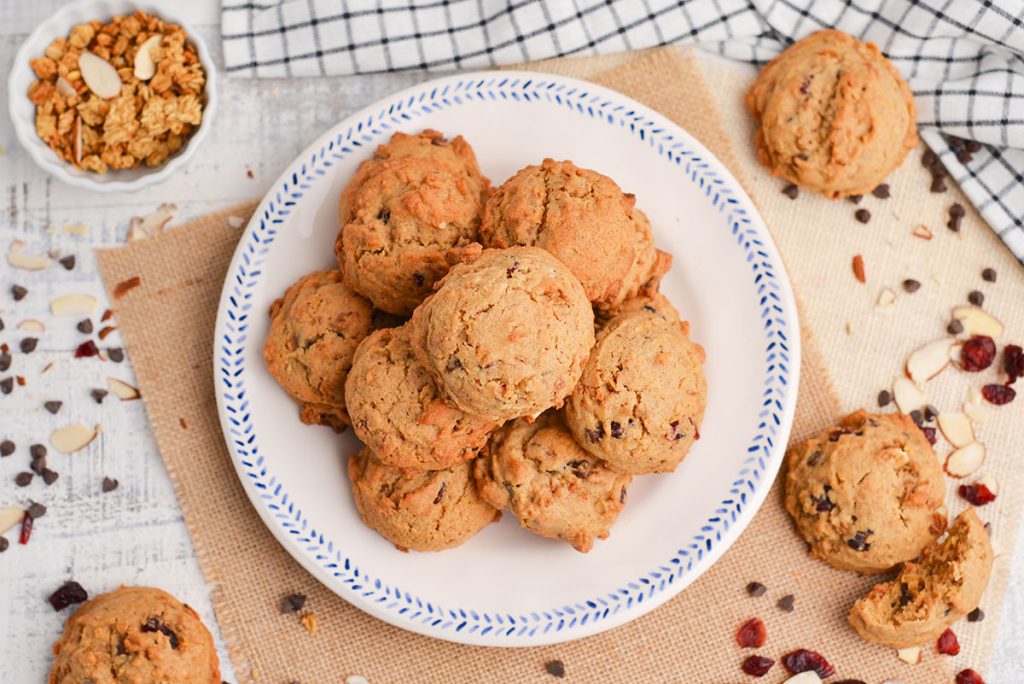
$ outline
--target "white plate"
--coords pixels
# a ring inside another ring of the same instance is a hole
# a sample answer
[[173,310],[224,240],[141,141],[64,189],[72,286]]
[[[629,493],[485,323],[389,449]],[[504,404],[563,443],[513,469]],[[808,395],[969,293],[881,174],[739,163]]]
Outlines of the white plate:
[[[234,464],[253,505],[282,545],[314,576],[349,602],[391,624],[434,637],[478,645],[527,646],[576,639],[626,623],[668,600],[710,567],[747,525],[768,492],[783,456],[795,405],[799,368],[799,328],[790,286],[772,240],[748,197],[723,165],[696,140],[662,116],[617,93],[581,81],[532,73],[492,72],[442,78],[410,88],[339,123],[310,146],[277,181],[245,230],[227,276],[217,323],[214,360],[220,417]],[[301,425],[296,407],[266,371],[261,354],[271,302],[302,274],[333,265],[337,195],[358,164],[396,130],[414,132],[427,128],[463,135],[473,145],[483,170],[497,185],[520,168],[550,155],[611,175],[651,218],[657,244],[675,257],[662,289],[691,323],[694,337],[707,351],[708,402],[701,438],[674,474],[636,478],[612,535],[587,554],[528,533],[508,514],[459,548],[439,553],[402,553],[359,521],[345,473],[343,458],[359,450],[354,436]]]

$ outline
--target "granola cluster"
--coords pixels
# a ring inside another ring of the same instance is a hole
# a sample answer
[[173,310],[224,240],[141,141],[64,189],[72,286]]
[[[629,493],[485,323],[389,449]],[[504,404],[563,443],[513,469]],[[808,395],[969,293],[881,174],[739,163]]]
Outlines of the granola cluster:
[[[129,16],[116,16],[106,23],[94,21],[76,26],[67,38],[57,38],[47,48],[44,56],[29,61],[38,79],[28,90],[28,97],[36,106],[36,130],[40,137],[66,161],[80,168],[104,174],[108,169],[129,169],[140,165],[157,166],[182,147],[200,123],[203,115],[205,74],[195,50],[181,26],[164,22],[159,18],[139,11]],[[100,59],[85,57],[89,53]]]

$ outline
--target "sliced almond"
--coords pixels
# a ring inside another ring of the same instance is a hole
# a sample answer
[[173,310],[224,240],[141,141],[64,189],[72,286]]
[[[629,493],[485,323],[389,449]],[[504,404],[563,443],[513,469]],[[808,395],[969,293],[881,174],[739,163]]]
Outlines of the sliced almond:
[[944,338],[927,344],[912,352],[906,363],[906,374],[916,383],[923,383],[940,373],[950,362],[949,349],[954,342],[948,338]]
[[961,355],[963,344],[961,343],[955,343],[950,346],[948,355],[951,363],[958,369],[961,367]]
[[997,495],[998,493],[998,485],[994,476],[990,473],[986,473],[977,479],[977,484],[985,486],[992,494]]
[[92,314],[98,309],[98,301],[95,297],[85,294],[73,294],[59,297],[51,302],[51,313],[58,316],[87,316]]
[[0,508],[0,535],[5,533],[23,520],[25,511],[21,507],[15,506]]
[[784,684],[820,684],[821,680],[814,670],[807,670],[791,677],[785,680]]
[[963,412],[975,423],[986,423],[990,415],[988,408],[980,403],[969,402],[965,402],[962,407]]
[[99,425],[93,428],[81,422],[77,422],[62,428],[58,428],[51,433],[50,442],[53,447],[63,454],[72,454],[84,448],[94,440],[99,431]]
[[897,376],[893,382],[893,397],[901,413],[909,414],[913,411],[923,409],[928,403],[926,396],[914,382],[903,376]]
[[84,81],[89,90],[100,98],[109,99],[119,96],[123,84],[116,69],[108,62],[92,52],[83,52],[78,59],[78,66]]
[[81,126],[81,117],[76,116],[73,127],[74,139],[74,156],[76,164],[80,164],[83,156],[83,148]]
[[16,326],[18,330],[34,332],[40,333],[45,331],[45,326],[41,321],[34,319],[26,319],[19,322]]
[[89,233],[89,227],[81,224],[71,224],[63,227],[63,232],[70,235],[87,236]]
[[56,88],[61,95],[65,97],[74,97],[78,94],[69,81],[62,76],[58,76],[56,80]]
[[141,396],[140,390],[118,379],[107,377],[107,386],[109,391],[123,401],[138,400]]
[[968,476],[981,466],[985,459],[985,448],[980,442],[972,442],[951,452],[946,460],[945,469],[950,476],[960,478]]
[[926,240],[931,240],[933,236],[932,231],[926,226],[922,224],[917,224],[912,232],[913,236]]
[[963,324],[964,332],[967,336],[978,335],[990,336],[994,339],[1001,337],[1004,330],[1003,324],[998,320],[979,307],[965,305],[955,307],[952,312],[952,316]]
[[241,216],[231,215],[227,217],[228,224],[233,228],[241,228],[244,224],[244,220]]
[[979,387],[974,386],[970,386],[967,392],[968,402],[976,404],[981,405],[983,400],[983,395]]
[[145,41],[139,48],[135,57],[134,72],[134,76],[143,81],[147,81],[155,75],[157,62],[160,60],[161,54],[160,45],[163,34],[155,34]]
[[852,268],[856,279],[862,284],[866,282],[866,279],[864,261],[862,255],[858,255],[853,256],[852,264]]
[[897,657],[904,662],[911,665],[918,665],[921,661],[921,646],[914,646],[900,649],[897,649]]
[[172,204],[164,204],[159,206],[157,210],[142,217],[134,217],[131,221],[128,237],[128,241],[132,242],[147,238],[162,231],[167,224],[173,217],[176,206]]
[[975,437],[971,420],[963,413],[941,413],[937,418],[937,424],[945,439],[955,448],[965,446],[975,441]]
[[895,292],[889,288],[883,288],[879,293],[875,305],[875,309],[881,311],[886,311],[892,308],[896,300]]
[[23,250],[25,243],[20,240],[14,240],[9,249],[7,255],[8,262],[14,267],[29,270],[43,270],[49,267],[53,261],[50,258],[42,255],[35,255],[24,252]]

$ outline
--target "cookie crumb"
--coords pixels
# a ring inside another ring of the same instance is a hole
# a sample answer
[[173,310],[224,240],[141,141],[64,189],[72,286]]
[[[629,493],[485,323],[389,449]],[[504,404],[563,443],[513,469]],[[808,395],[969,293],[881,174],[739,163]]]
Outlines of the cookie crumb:
[[315,634],[318,626],[316,615],[310,611],[301,615],[300,622],[309,634]]

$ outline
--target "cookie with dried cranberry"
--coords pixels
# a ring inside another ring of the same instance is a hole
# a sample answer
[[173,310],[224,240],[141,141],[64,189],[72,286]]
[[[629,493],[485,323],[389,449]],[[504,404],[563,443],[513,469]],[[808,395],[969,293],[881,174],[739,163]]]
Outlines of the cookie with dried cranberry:
[[707,386],[703,370],[705,355],[702,347],[690,340],[688,323],[680,322],[668,301],[660,297],[632,302],[600,329],[580,381],[565,404],[566,421],[576,439],[585,450],[616,471],[633,474],[671,472],[683,460],[699,433],[706,403]]
[[504,250],[485,250],[475,261],[454,266],[434,294],[415,311],[411,322],[413,348],[420,362],[434,378],[444,395],[464,412],[497,422],[539,414],[550,407],[559,407],[577,382],[594,339],[593,310],[581,285],[566,266],[548,252],[535,247],[516,247]]
[[299,279],[270,308],[271,323],[264,347],[264,356],[268,369],[282,387],[300,406],[300,418],[304,423],[328,425],[339,431],[350,423],[345,402],[345,381],[352,364],[356,348],[372,328],[373,313],[371,304],[344,284],[340,272],[335,269],[311,273]]
[[[606,304],[622,300],[626,294],[626,278],[645,282],[642,273],[654,266],[654,242],[644,240],[645,217],[634,218],[635,197],[624,193],[612,179],[594,171],[577,167],[572,162],[546,159],[540,165],[525,167],[491,193],[485,206],[480,232],[483,246],[501,249],[516,246],[536,246],[547,250],[565,264],[580,281],[591,302]],[[637,248],[643,252],[637,257]]]
[[500,512],[480,497],[473,479],[471,462],[465,462],[444,470],[412,471],[385,465],[365,446],[359,453],[349,459],[348,470],[356,506],[364,523],[376,531],[401,550],[436,551],[459,546],[489,524],[500,518]]
[[160,682],[168,684],[220,684],[219,663],[211,635],[194,610],[160,589],[143,587],[122,587],[114,591],[100,595],[85,603],[67,620],[63,634],[53,647],[55,657],[48,679],[49,684]]
[[909,417],[902,414],[870,414],[861,410],[847,416],[815,437],[790,447],[786,457],[785,504],[801,536],[808,542],[812,554],[837,568],[869,574],[884,572],[902,562],[914,559],[942,533],[946,526],[944,476],[934,451],[922,432]]
[[892,581],[877,584],[851,608],[848,619],[854,630],[864,639],[896,648],[916,646],[935,640],[949,626],[978,607],[990,576],[994,555],[989,535],[973,508],[968,508],[956,518],[945,539],[928,546],[919,560],[905,563],[898,576]]
[[496,507],[511,510],[518,518],[522,527],[542,536],[565,541],[581,552],[589,552],[595,539],[605,539],[625,504],[626,492],[633,477],[613,471],[581,448],[567,428],[558,412],[550,410],[531,422],[523,419],[512,421],[494,433],[485,452],[475,463],[475,475],[481,497]]
[[466,413],[451,405],[441,394],[433,379],[416,359],[409,341],[410,332],[407,326],[380,330],[365,339],[358,348],[346,385],[346,403],[356,435],[387,465],[418,470],[444,469],[472,459],[484,445],[495,423]]
[[906,82],[876,46],[834,29],[819,31],[793,44],[764,67],[746,97],[746,106],[758,120],[756,142],[759,159],[774,174],[831,198],[865,194],[875,189],[918,143],[913,96]]

